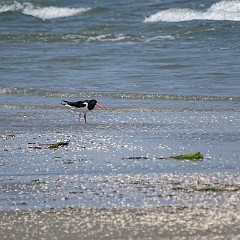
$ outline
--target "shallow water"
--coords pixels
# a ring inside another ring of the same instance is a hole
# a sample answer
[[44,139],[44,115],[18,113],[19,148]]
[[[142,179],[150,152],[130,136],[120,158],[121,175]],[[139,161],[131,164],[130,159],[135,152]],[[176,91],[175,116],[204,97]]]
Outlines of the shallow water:
[[[118,197],[101,197],[91,201],[92,194],[88,195],[88,190],[93,188],[98,197],[103,187],[110,194],[114,179],[106,186],[103,179],[117,176],[116,181],[123,181],[127,175],[137,179],[146,176],[153,182],[163,174],[177,174],[180,182],[185,176],[190,179],[205,173],[206,177],[213,175],[238,176],[239,168],[240,117],[239,46],[239,1],[198,1],[184,2],[175,1],[147,3],[143,1],[131,1],[127,4],[121,3],[84,1],[80,3],[73,0],[59,3],[55,1],[4,1],[0,3],[0,134],[0,164],[1,208],[5,210],[73,206],[97,207],[122,205],[141,206],[144,193],[123,197],[129,190],[129,186],[117,189]],[[87,116],[87,124],[78,121],[78,116],[60,104],[62,99],[70,100],[89,99],[95,98],[106,110],[95,110]],[[157,159],[155,158],[200,151],[204,157],[202,161],[195,162]],[[69,141],[69,147],[56,149],[29,149],[29,143],[37,145],[60,141]],[[165,198],[164,202],[146,200],[146,204],[173,204]],[[130,156],[148,156],[150,159],[130,160],[123,159]],[[69,197],[70,192],[80,191],[82,182],[87,186],[82,193]]]
[[[6,111],[5,115],[8,119],[9,127],[14,136],[9,133],[1,136],[2,149],[0,165],[1,185],[1,206],[4,210],[13,209],[35,209],[53,207],[75,206],[82,207],[108,207],[133,206],[164,204],[173,204],[172,200],[166,199],[152,201],[148,199],[147,191],[131,194],[131,184],[124,181],[132,177],[134,181],[147,177],[152,184],[153,188],[156,188],[156,180],[164,174],[166,179],[171,179],[171,174],[177,174],[177,181],[181,182],[186,178],[199,179],[200,174],[207,174],[204,178],[208,179],[208,175],[225,174],[223,178],[227,179],[234,174],[239,175],[239,133],[239,116],[240,112],[231,110],[194,110],[180,109],[174,110],[161,108],[148,111],[132,108],[100,110],[88,115],[88,123],[78,122],[78,118],[75,114],[61,107],[57,109],[15,109],[14,115],[10,114],[12,109]],[[161,160],[156,157],[165,157],[198,151],[204,155],[204,159],[200,161]],[[39,144],[54,143],[58,141],[69,141],[69,146],[57,149],[31,149]],[[150,159],[139,159],[127,160],[129,156],[146,156]],[[217,175],[214,182],[222,182],[221,178]],[[187,202],[199,203],[199,198]],[[176,203],[183,204],[180,196]],[[123,183],[112,187],[117,182]],[[140,185],[139,190],[144,187]]]

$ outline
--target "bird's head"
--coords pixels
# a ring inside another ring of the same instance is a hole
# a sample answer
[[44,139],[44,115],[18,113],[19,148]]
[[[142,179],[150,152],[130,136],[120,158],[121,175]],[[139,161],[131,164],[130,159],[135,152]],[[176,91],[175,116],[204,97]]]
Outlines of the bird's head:
[[97,105],[96,106],[104,110],[106,109],[98,103],[95,99],[91,99],[93,100],[90,100],[88,104],[92,104],[93,106]]

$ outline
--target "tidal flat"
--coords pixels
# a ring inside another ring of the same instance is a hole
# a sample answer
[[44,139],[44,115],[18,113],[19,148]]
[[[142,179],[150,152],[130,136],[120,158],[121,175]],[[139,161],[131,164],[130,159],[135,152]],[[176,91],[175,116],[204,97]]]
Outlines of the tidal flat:
[[[9,121],[6,129],[1,136],[0,171],[0,216],[0,233],[2,239],[146,239],[239,239],[240,176],[239,171],[239,111],[214,110],[208,111],[199,110],[191,111],[182,110],[172,111],[159,109],[151,112],[132,109],[111,109],[95,112],[95,118],[90,117],[87,124],[77,122],[73,114],[66,112],[59,108],[56,112],[51,109],[43,110],[41,117],[38,110],[24,109],[16,113],[19,121],[14,120],[17,116],[12,116],[9,109]],[[181,156],[193,152],[200,152],[202,157],[195,161],[187,159],[175,159],[170,156]]]

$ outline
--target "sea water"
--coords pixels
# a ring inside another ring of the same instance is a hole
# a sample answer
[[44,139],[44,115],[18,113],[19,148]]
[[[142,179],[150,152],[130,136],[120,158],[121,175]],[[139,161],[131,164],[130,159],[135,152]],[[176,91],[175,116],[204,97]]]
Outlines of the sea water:
[[[192,173],[209,174],[224,173],[235,174],[239,172],[240,114],[240,72],[239,67],[240,45],[239,41],[240,23],[240,0],[226,1],[130,1],[126,2],[110,1],[31,1],[15,1],[7,0],[0,3],[0,143],[0,180],[2,184],[2,205],[5,209],[19,207],[18,193],[34,186],[36,182],[49,183],[61,181],[70,186],[73,180],[77,186],[84,178],[121,176],[140,176],[169,173],[184,174]],[[61,99],[74,101],[88,99],[97,99],[106,109],[87,114],[87,125],[83,121],[79,123],[77,114],[61,105]],[[166,160],[157,160],[158,157],[167,157],[200,150],[205,158],[199,162],[193,162]],[[50,144],[59,141],[69,141],[68,148],[53,150],[46,149],[32,150],[28,148],[29,144]],[[146,156],[149,160],[125,161],[128,156]],[[45,205],[43,196],[42,204],[24,201],[31,208],[36,205]],[[40,199],[35,192],[34,199]]]

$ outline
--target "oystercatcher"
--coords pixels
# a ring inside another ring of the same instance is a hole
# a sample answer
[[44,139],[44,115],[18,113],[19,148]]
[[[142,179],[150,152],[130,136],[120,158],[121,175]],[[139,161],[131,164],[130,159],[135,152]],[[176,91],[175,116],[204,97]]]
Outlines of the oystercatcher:
[[64,103],[61,104],[69,107],[73,110],[78,112],[79,114],[79,123],[81,118],[81,113],[84,113],[84,119],[86,124],[86,113],[94,109],[95,106],[97,106],[102,109],[104,110],[104,106],[103,108],[100,104],[96,103],[98,102],[94,99],[90,100],[84,100],[75,102],[65,101],[67,100],[62,100]]

